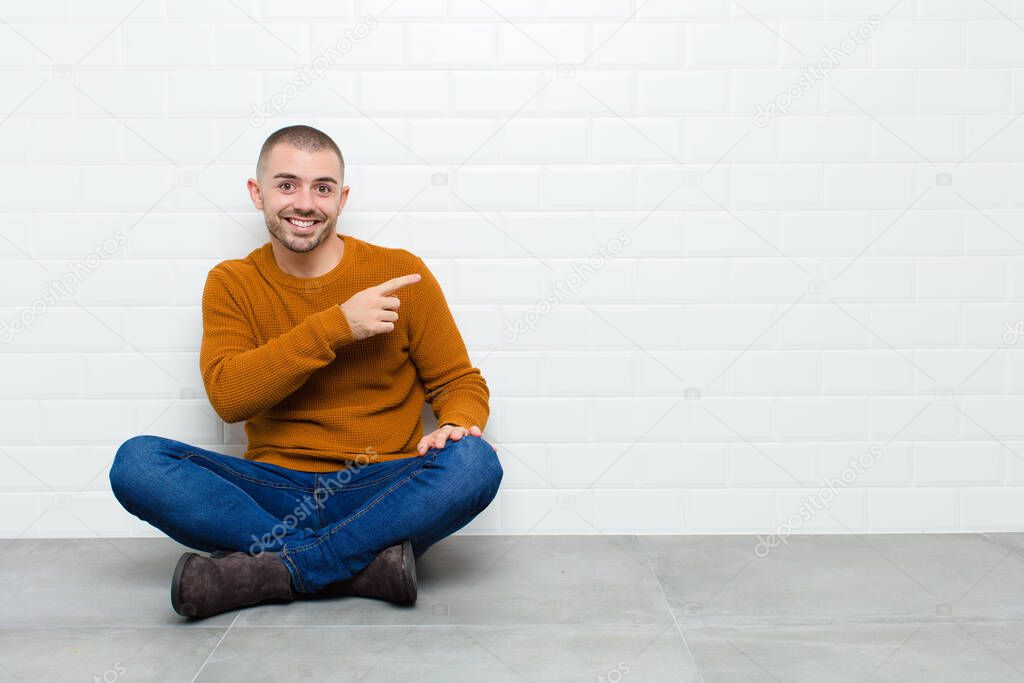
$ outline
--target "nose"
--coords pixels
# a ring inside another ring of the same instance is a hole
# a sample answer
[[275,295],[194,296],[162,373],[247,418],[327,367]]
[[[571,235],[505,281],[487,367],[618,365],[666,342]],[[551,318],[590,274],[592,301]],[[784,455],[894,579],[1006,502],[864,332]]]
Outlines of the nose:
[[315,204],[313,200],[311,190],[301,189],[294,194],[294,209],[298,212],[304,214],[313,214],[315,210]]

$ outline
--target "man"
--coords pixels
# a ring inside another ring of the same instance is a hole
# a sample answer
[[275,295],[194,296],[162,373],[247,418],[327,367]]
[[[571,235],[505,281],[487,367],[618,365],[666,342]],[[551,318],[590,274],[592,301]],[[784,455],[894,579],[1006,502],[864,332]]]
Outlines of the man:
[[[415,558],[436,542],[466,525],[494,499],[503,473],[495,451],[481,436],[489,414],[489,390],[479,370],[473,367],[438,282],[420,258],[404,250],[380,247],[334,231],[348,196],[342,154],[330,136],[308,126],[291,126],[272,133],[260,150],[256,178],[247,180],[252,202],[263,214],[272,240],[243,258],[219,262],[208,274],[202,300],[203,337],[199,364],[210,403],[226,423],[244,421],[248,443],[244,460],[150,434],[133,437],[119,447],[110,472],[111,488],[122,506],[183,544],[212,554],[208,557],[186,551],[175,566],[171,589],[172,607],[183,616],[204,617],[249,605],[325,595],[360,595],[408,605],[416,600]],[[424,399],[430,403],[441,427],[424,436],[421,415]]]

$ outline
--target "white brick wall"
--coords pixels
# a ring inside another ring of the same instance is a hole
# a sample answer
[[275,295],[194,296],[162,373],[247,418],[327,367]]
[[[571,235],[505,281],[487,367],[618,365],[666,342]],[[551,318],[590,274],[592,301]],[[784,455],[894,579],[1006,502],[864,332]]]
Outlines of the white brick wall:
[[[1024,1],[855,0],[518,2],[350,0],[308,8],[280,0],[0,3],[0,384],[0,537],[146,535],[156,532],[120,509],[108,490],[107,471],[116,446],[136,433],[160,434],[235,455],[244,451],[244,431],[221,423],[207,404],[198,370],[201,288],[213,263],[245,254],[269,238],[244,189],[263,139],[281,126],[307,122],[330,133],[345,151],[352,194],[340,231],[421,254],[437,274],[494,398],[487,435],[498,447],[507,474],[498,500],[466,532],[774,533],[867,453],[879,454],[836,490],[832,506],[802,523],[815,532],[1006,530],[1024,525],[1024,279]],[[581,278],[578,269],[624,232],[630,237],[620,252]],[[566,295],[548,310],[539,301],[560,283]],[[507,334],[518,318],[532,323],[521,335]],[[782,109],[765,119],[755,115],[774,101]],[[324,50],[344,53],[323,71]]]

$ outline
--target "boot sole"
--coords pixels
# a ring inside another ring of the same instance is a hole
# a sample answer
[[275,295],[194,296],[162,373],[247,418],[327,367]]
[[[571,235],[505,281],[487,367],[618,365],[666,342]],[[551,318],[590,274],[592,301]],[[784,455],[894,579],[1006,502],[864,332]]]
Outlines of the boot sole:
[[175,612],[183,616],[194,616],[194,606],[192,610],[185,609],[181,601],[181,577],[184,570],[189,561],[194,557],[199,557],[196,553],[187,552],[182,555],[177,562],[173,573],[171,589],[171,599],[172,607]]

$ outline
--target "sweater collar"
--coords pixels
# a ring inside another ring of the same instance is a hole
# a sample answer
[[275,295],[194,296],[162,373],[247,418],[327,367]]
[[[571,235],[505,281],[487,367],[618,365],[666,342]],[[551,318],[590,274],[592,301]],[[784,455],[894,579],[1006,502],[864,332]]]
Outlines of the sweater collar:
[[274,259],[271,241],[266,243],[256,251],[256,263],[258,267],[267,277],[284,286],[307,291],[322,288],[336,281],[347,270],[354,259],[358,240],[350,236],[345,236],[335,232],[335,236],[343,241],[344,247],[342,258],[334,268],[320,276],[307,278],[293,275],[282,270]]

